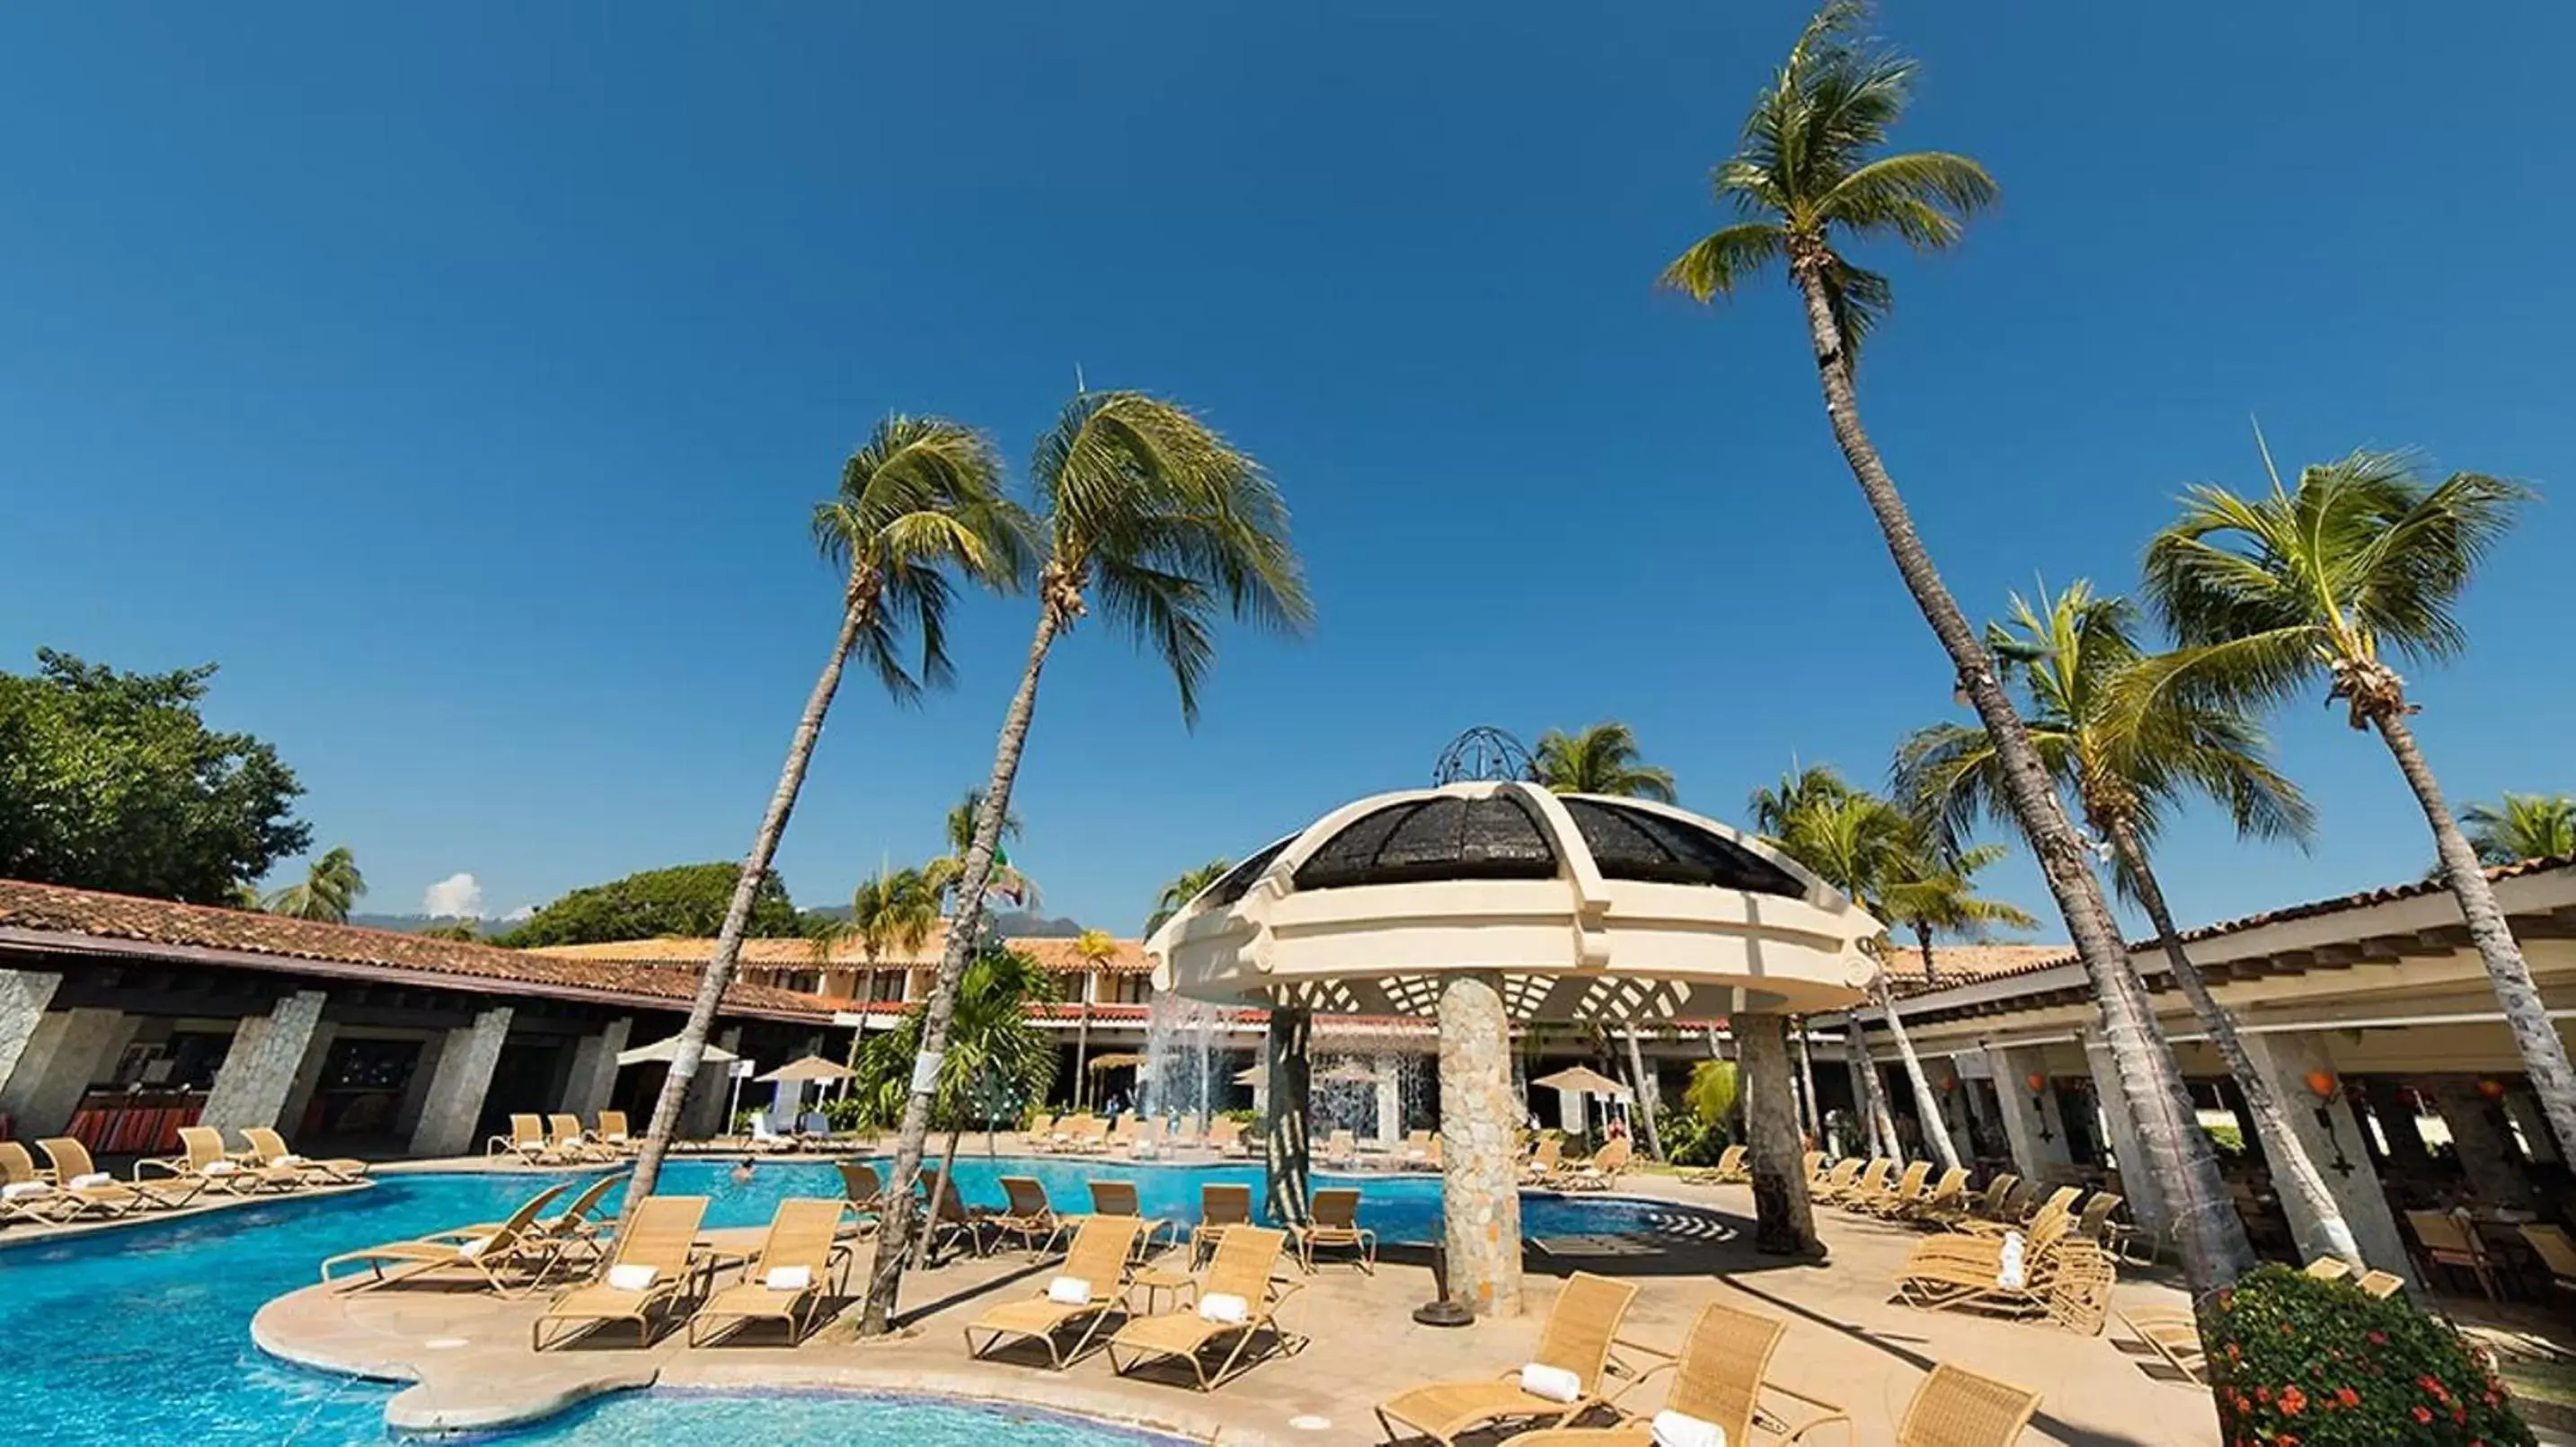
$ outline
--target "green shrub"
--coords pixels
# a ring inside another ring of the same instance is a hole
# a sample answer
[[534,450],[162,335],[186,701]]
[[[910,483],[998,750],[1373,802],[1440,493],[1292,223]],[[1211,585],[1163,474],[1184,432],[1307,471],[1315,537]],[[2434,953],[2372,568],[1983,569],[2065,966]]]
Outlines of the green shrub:
[[1263,1119],[1260,1112],[1246,1108],[1219,1110],[1218,1115],[1222,1118],[1234,1121],[1247,1127],[1257,1125]]
[[2244,1447],[2373,1447],[2400,1442],[2421,1447],[2529,1447],[2535,1440],[2486,1362],[2456,1331],[2398,1297],[2376,1300],[2348,1282],[2326,1282],[2271,1264],[2216,1294],[2203,1325],[2224,1441]]

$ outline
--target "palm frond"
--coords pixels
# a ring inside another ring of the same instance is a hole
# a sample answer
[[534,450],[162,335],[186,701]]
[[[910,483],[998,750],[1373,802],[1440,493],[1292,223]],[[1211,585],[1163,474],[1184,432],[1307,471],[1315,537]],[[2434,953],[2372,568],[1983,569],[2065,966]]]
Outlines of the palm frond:
[[1700,239],[1666,267],[1657,280],[1659,286],[1683,292],[1704,304],[1721,295],[1731,296],[1739,285],[1772,263],[1786,259],[1788,234],[1776,222],[1748,221],[1729,225]]

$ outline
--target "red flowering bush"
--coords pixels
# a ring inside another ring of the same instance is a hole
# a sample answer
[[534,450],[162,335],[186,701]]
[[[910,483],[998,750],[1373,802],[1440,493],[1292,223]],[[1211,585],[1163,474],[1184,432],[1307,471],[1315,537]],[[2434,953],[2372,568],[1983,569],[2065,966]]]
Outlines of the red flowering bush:
[[2226,1443],[2236,1447],[2376,1447],[2399,1443],[2429,1447],[2531,1447],[2535,1440],[2484,1359],[2447,1324],[2414,1308],[2402,1297],[2376,1300],[2352,1284],[2319,1280],[2274,1264],[2259,1269],[2217,1294],[2202,1321],[2210,1375]]

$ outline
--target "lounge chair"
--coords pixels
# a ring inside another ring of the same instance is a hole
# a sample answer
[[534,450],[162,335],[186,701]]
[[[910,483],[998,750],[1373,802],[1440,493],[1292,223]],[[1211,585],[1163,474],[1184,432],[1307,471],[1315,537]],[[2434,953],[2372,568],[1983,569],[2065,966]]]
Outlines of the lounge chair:
[[[1611,1403],[1627,1419],[1612,1427],[1543,1430],[1513,1438],[1514,1447],[1653,1447],[1653,1420],[1624,1406],[1625,1397],[1665,1370],[1675,1372],[1661,1409],[1719,1429],[1726,1444],[1751,1444],[1757,1417],[1785,1442],[1796,1442],[1827,1423],[1849,1424],[1849,1415],[1836,1405],[1768,1381],[1768,1366],[1787,1329],[1785,1322],[1711,1302],[1698,1314],[1677,1356],[1651,1366],[1618,1392]],[[1766,1389],[1825,1412],[1793,1427],[1763,1406],[1760,1395]]]
[[1874,1160],[1864,1170],[1852,1189],[1836,1203],[1845,1211],[1862,1215],[1874,1214],[1878,1208],[1892,1197],[1903,1172],[1912,1172],[1916,1166],[1885,1159]]
[[292,1152],[280,1133],[269,1127],[245,1127],[240,1131],[248,1146],[251,1163],[262,1168],[294,1170],[308,1182],[326,1184],[356,1184],[370,1169],[368,1162],[352,1158],[317,1159],[305,1157]]
[[[1603,1394],[1611,1349],[1621,1323],[1638,1290],[1637,1285],[1578,1271],[1570,1277],[1552,1305],[1531,1363],[1490,1379],[1442,1382],[1413,1388],[1377,1406],[1376,1412],[1390,1441],[1400,1439],[1399,1426],[1448,1447],[1461,1435],[1485,1426],[1509,1422],[1528,1422],[1559,1427],[1606,1402]],[[1556,1388],[1571,1376],[1572,1394],[1531,1391],[1531,1384]]]
[[1553,1182],[1560,1190],[1601,1191],[1613,1186],[1632,1158],[1633,1146],[1627,1137],[1619,1137],[1609,1141],[1587,1162],[1560,1172]]
[[581,1126],[577,1116],[567,1113],[557,1113],[546,1117],[549,1146],[562,1158],[568,1161],[595,1163],[606,1163],[619,1159],[619,1152],[592,1138]]
[[1323,1163],[1347,1169],[1355,1166],[1357,1146],[1354,1132],[1347,1129],[1336,1129],[1329,1133],[1322,1155]]
[[988,1208],[968,1206],[938,1169],[925,1167],[919,1170],[917,1178],[930,1206],[927,1229],[931,1234],[928,1248],[935,1250],[940,1243],[962,1237],[978,1257],[986,1254],[982,1231]]
[[1999,1239],[2009,1232],[2034,1230],[2044,1221],[2052,1217],[2070,1215],[2075,1203],[2085,1193],[2077,1187],[2059,1187],[2036,1208],[2023,1217],[2015,1218],[2009,1215],[1997,1220],[1967,1220],[1954,1223],[1953,1230],[1959,1233]]
[[625,1111],[602,1109],[597,1116],[597,1128],[593,1135],[594,1141],[619,1157],[631,1157],[638,1153],[641,1143],[632,1137],[627,1115]]
[[1200,1117],[1195,1113],[1183,1114],[1168,1136],[1167,1143],[1175,1148],[1199,1146],[1203,1140]]
[[1355,1262],[1364,1274],[1374,1274],[1377,1246],[1376,1233],[1359,1225],[1356,1218],[1361,1192],[1355,1188],[1326,1188],[1315,1191],[1310,1204],[1310,1220],[1292,1226],[1302,1268],[1310,1275],[1315,1271],[1314,1252],[1318,1247],[1355,1250]]
[[55,1225],[79,1215],[83,1205],[41,1174],[23,1144],[0,1139],[0,1220],[23,1221],[37,1225]]
[[1965,1197],[1968,1172],[1964,1167],[1944,1168],[1939,1177],[1931,1182],[1911,1201],[1884,1213],[1888,1219],[1902,1221],[1938,1220],[1955,1218]]
[[2120,1311],[2117,1318],[2150,1353],[2192,1386],[2207,1388],[2206,1357],[2196,1320],[2187,1311],[2140,1311],[2136,1313]]
[[[1722,1151],[1719,1159],[1712,1167],[1682,1172],[1683,1179],[1697,1184],[1731,1184],[1749,1181],[1749,1170],[1746,1163],[1747,1151],[1743,1145],[1728,1145]],[[1808,1173],[1810,1180],[1814,1179],[1814,1167],[1811,1161]]]
[[2110,1256],[2094,1242],[2073,1236],[2069,1218],[2060,1215],[2036,1226],[2027,1241],[2020,1281],[2005,1279],[2001,1244],[1953,1236],[1927,1239],[1902,1270],[1895,1295],[1910,1304],[1930,1309],[1968,1310],[2020,1317],[2040,1316],[2081,1335],[2099,1335],[2106,1320],[2116,1275]]
[[749,1128],[739,1142],[741,1148],[759,1154],[783,1154],[796,1152],[801,1148],[799,1139],[791,1134],[781,1134],[773,1128],[766,1113],[751,1114]]
[[[1246,1226],[1230,1231],[1215,1252],[1204,1275],[1184,1288],[1189,1298],[1180,1309],[1155,1316],[1131,1318],[1108,1341],[1106,1349],[1114,1373],[1124,1374],[1145,1361],[1169,1358],[1187,1359],[1200,1390],[1208,1391],[1228,1380],[1252,1342],[1266,1330],[1280,1346],[1294,1351],[1291,1341],[1303,1344],[1276,1321],[1279,1309],[1300,1285],[1277,1279],[1274,1272],[1287,1236],[1280,1230]],[[1211,1373],[1205,1354],[1221,1340],[1232,1337],[1232,1347]]]
[[138,1160],[132,1170],[133,1183],[142,1188],[159,1183],[146,1180],[146,1171],[194,1181],[202,1188],[240,1194],[272,1190],[290,1190],[301,1183],[302,1173],[296,1170],[258,1167],[232,1156],[225,1147],[219,1129],[203,1126],[187,1126],[177,1130],[185,1153],[180,1157]]
[[873,1167],[863,1162],[845,1160],[834,1163],[842,1181],[848,1211],[841,1229],[847,1235],[863,1234],[878,1224],[886,1207],[885,1190],[881,1177]]
[[508,1117],[509,1131],[505,1134],[495,1134],[487,1139],[487,1157],[509,1155],[529,1165],[552,1165],[564,1163],[564,1158],[548,1139],[542,1118],[536,1114],[512,1114]]
[[2519,1227],[2519,1232],[2547,1269],[2556,1289],[2576,1294],[2576,1242],[2563,1227],[2552,1224],[2524,1224]]
[[[559,1253],[559,1243],[546,1239],[538,1224],[541,1213],[572,1186],[569,1182],[550,1185],[521,1204],[504,1223],[464,1227],[331,1256],[320,1264],[321,1283],[345,1291],[362,1290],[443,1275],[469,1274],[480,1278],[483,1286],[505,1296],[513,1295],[516,1278],[538,1278]],[[368,1274],[333,1277],[334,1266],[363,1262]]]
[[[1045,1346],[1052,1367],[1059,1370],[1084,1353],[1112,1311],[1123,1304],[1127,1263],[1142,1222],[1135,1218],[1100,1215],[1088,1219],[1077,1229],[1062,1265],[1037,1297],[995,1306],[963,1330],[971,1357],[981,1357],[1004,1340],[1035,1339]],[[1083,1329],[1069,1352],[1062,1348],[1059,1335],[1078,1324]],[[987,1338],[979,1348],[976,1342],[978,1332]]]
[[1068,1228],[1052,1207],[1043,1185],[1033,1177],[1005,1176],[999,1179],[1007,1200],[1002,1211],[981,1216],[980,1228],[992,1231],[997,1245],[1004,1238],[1015,1238],[1034,1255],[1050,1251]]
[[1137,1246],[1139,1260],[1178,1245],[1177,1225],[1168,1218],[1144,1218],[1136,1183],[1124,1180],[1094,1179],[1087,1183],[1095,1214],[1139,1218],[1143,1223]]
[[1251,1220],[1251,1187],[1245,1184],[1206,1183],[1201,1188],[1201,1220],[1193,1229],[1190,1240],[1191,1258],[1194,1265],[1206,1254],[1216,1249],[1227,1232],[1234,1227],[1249,1224]]
[[846,1201],[826,1199],[788,1199],[780,1202],[759,1251],[746,1268],[743,1282],[714,1294],[692,1314],[686,1333],[690,1347],[705,1345],[717,1323],[730,1322],[736,1327],[755,1319],[787,1322],[790,1346],[802,1341],[825,1300],[836,1261],[846,1269],[849,1249],[838,1243],[839,1229],[850,1208]]
[[2439,1211],[2409,1210],[2404,1213],[2428,1266],[2454,1268],[2468,1272],[2491,1302],[2501,1300],[2493,1258],[2473,1228],[2463,1219]]
[[1852,1188],[1864,1163],[1856,1158],[1847,1158],[1836,1163],[1811,1186],[1811,1201],[1816,1204],[1831,1204]]
[[1936,1365],[1916,1391],[1896,1431],[1893,1447],[2015,1447],[2041,1402],[2041,1394],[1943,1363]]
[[1884,1219],[1900,1219],[1924,1200],[1932,1166],[1926,1162],[1912,1162],[1907,1164],[1892,1188],[1869,1200],[1857,1203],[1854,1209],[1864,1214]]
[[1152,1158],[1159,1153],[1166,1135],[1166,1121],[1157,1117],[1138,1122],[1133,1133],[1130,1151],[1131,1156],[1138,1159]]
[[160,1181],[131,1184],[117,1182],[111,1175],[98,1169],[84,1143],[72,1136],[42,1139],[37,1143],[52,1164],[52,1177],[62,1194],[79,1204],[80,1213],[119,1217],[136,1210],[173,1208],[191,1201],[205,1187],[202,1179]]
[[[560,1293],[531,1326],[532,1350],[541,1351],[603,1322],[633,1321],[639,1346],[650,1345],[656,1312],[663,1312],[698,1286],[701,1269],[696,1256],[697,1233],[709,1200],[704,1196],[653,1196],[640,1202],[619,1231],[598,1277]],[[549,1329],[570,1325],[577,1330],[549,1337]]]
[[1523,1164],[1522,1175],[1525,1183],[1543,1183],[1558,1172],[1562,1165],[1562,1141],[1560,1136],[1549,1134],[1541,1137],[1534,1147],[1528,1160]]
[[1249,1153],[1245,1143],[1243,1122],[1229,1117],[1221,1117],[1209,1125],[1206,1140],[1208,1145],[1220,1155],[1238,1157]]
[[2020,1182],[2020,1176],[2005,1171],[1995,1176],[1982,1191],[1965,1195],[1953,1209],[1933,1214],[1932,1218],[1945,1226],[1961,1221],[1995,1219],[2002,1211],[2006,1202]]

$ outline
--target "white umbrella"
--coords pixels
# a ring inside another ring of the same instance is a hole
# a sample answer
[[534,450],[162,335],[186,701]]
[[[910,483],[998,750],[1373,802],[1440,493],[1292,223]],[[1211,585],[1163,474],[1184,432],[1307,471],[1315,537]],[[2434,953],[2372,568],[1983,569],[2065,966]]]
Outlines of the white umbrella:
[[[653,1062],[668,1063],[674,1060],[680,1040],[675,1036],[620,1052],[618,1062],[621,1066]],[[722,1064],[738,1059],[735,1054],[711,1043],[704,1047],[703,1060]]]

